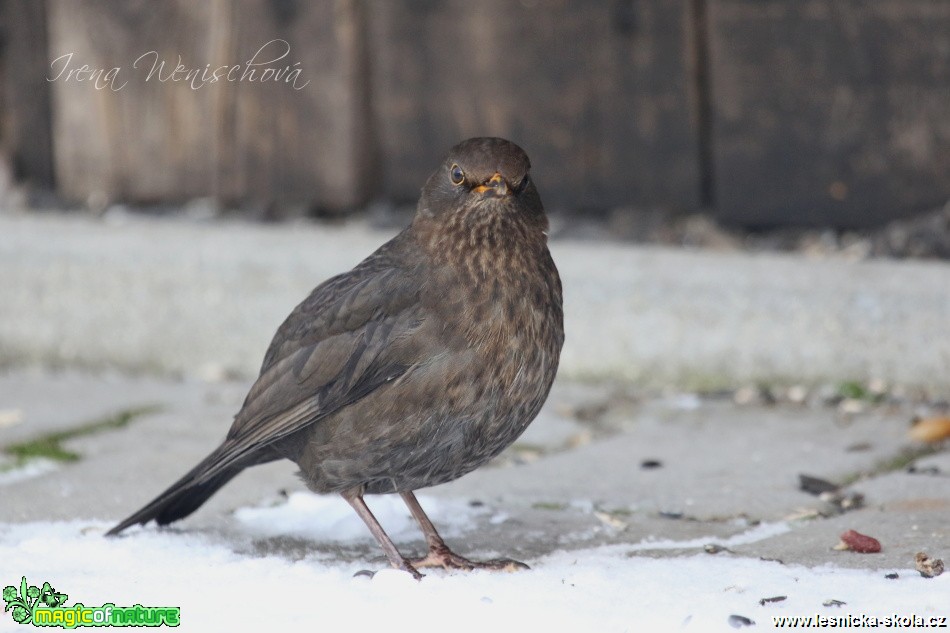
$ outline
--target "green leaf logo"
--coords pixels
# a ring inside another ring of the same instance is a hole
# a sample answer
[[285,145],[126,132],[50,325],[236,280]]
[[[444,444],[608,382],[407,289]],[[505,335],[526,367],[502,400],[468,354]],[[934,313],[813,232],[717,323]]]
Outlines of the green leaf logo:
[[2,596],[5,603],[4,612],[10,612],[15,622],[26,625],[32,621],[35,608],[44,606],[50,608],[62,606],[68,598],[67,594],[57,592],[47,581],[43,583],[42,588],[28,584],[24,575],[18,588],[11,585],[3,588]]
[[21,624],[26,624],[30,622],[32,617],[33,608],[40,595],[40,589],[34,586],[28,586],[25,576],[22,576],[19,591],[13,586],[8,586],[4,587],[2,594],[5,603],[4,612],[12,611],[11,615],[15,621]]
[[20,624],[32,624],[39,627],[54,626],[69,628],[93,626],[136,626],[159,627],[163,626],[178,627],[180,622],[180,607],[146,607],[139,604],[127,607],[117,606],[112,603],[107,603],[100,607],[86,607],[81,602],[69,607],[63,607],[69,595],[58,592],[46,581],[41,586],[29,585],[24,575],[18,587],[11,585],[3,587],[2,596],[5,604],[4,612],[9,612],[14,621]]

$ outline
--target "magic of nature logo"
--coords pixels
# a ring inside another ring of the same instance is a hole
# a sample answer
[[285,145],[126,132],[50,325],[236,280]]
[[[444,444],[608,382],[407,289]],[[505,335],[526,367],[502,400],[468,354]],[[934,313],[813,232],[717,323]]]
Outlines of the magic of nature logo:
[[149,607],[138,604],[128,607],[119,607],[110,602],[98,607],[88,607],[80,603],[66,607],[67,594],[58,592],[46,581],[41,586],[29,585],[24,575],[18,587],[10,585],[3,588],[2,595],[5,605],[4,612],[10,612],[14,621],[20,624],[44,627],[60,627],[65,628],[115,626],[141,626],[154,627],[163,626],[178,627],[180,620],[180,607]]

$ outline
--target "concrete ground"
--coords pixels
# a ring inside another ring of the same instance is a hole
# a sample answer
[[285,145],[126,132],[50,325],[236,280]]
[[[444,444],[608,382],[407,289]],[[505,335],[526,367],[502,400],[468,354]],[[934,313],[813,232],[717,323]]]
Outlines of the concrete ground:
[[[668,556],[724,547],[717,555],[774,558],[790,563],[883,569],[911,569],[916,551],[950,559],[950,453],[946,444],[914,444],[907,435],[912,418],[950,390],[950,266],[938,263],[812,261],[786,256],[684,252],[617,245],[554,242],[552,249],[564,276],[568,339],[561,375],[543,412],[520,441],[489,467],[425,493],[491,507],[458,550],[497,552],[529,560],[554,550],[608,543],[628,545],[631,556]],[[0,523],[84,518],[118,520],[148,501],[218,444],[243,399],[267,343],[280,319],[316,282],[353,264],[386,238],[361,224],[327,229],[124,218],[106,222],[57,216],[0,217],[0,449],[136,411],[127,425],[64,438],[60,447],[76,453],[75,461],[53,463],[0,457]],[[250,469],[179,526],[211,533],[228,542],[238,542],[233,509],[282,501],[288,491],[302,489],[289,462]],[[800,473],[843,484],[845,507],[799,490]],[[884,545],[879,555],[832,550],[847,528],[872,535]],[[835,399],[833,384],[871,380],[886,393],[876,404],[870,391]],[[262,538],[259,549],[293,556],[322,544]],[[755,390],[730,390],[754,382],[786,395],[775,403]]]
[[[750,382],[814,383],[879,379],[891,384],[922,385],[950,394],[947,377],[950,366],[950,266],[939,262],[806,259],[792,255],[728,253],[631,246],[627,244],[554,240],[551,247],[564,284],[566,341],[560,371],[561,378],[588,380],[630,380],[641,386],[703,388],[732,387]],[[396,232],[374,230],[359,222],[334,226],[306,224],[265,225],[236,222],[198,222],[111,214],[101,221],[63,215],[0,215],[0,365],[15,366],[106,368],[213,379],[255,376],[266,346],[280,321],[319,281],[350,268]]]

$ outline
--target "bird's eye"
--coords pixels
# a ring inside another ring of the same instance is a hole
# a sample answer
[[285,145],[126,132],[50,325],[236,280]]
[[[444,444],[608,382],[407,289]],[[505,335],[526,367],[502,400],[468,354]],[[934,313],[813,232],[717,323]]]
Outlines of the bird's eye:
[[450,169],[450,178],[453,184],[457,185],[461,185],[464,181],[465,175],[461,168],[457,164],[453,164]]

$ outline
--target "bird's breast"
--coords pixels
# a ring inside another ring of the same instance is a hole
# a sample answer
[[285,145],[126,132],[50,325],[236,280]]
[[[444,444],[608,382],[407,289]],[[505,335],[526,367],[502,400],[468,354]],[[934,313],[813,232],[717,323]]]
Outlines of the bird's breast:
[[485,396],[495,402],[536,399],[540,393],[546,394],[557,368],[563,337],[563,323],[560,280],[546,248],[541,257],[527,253],[507,253],[496,258],[466,262],[455,270],[458,301],[448,303],[449,314],[445,316],[456,345],[463,346],[472,352],[471,380],[488,385]]

